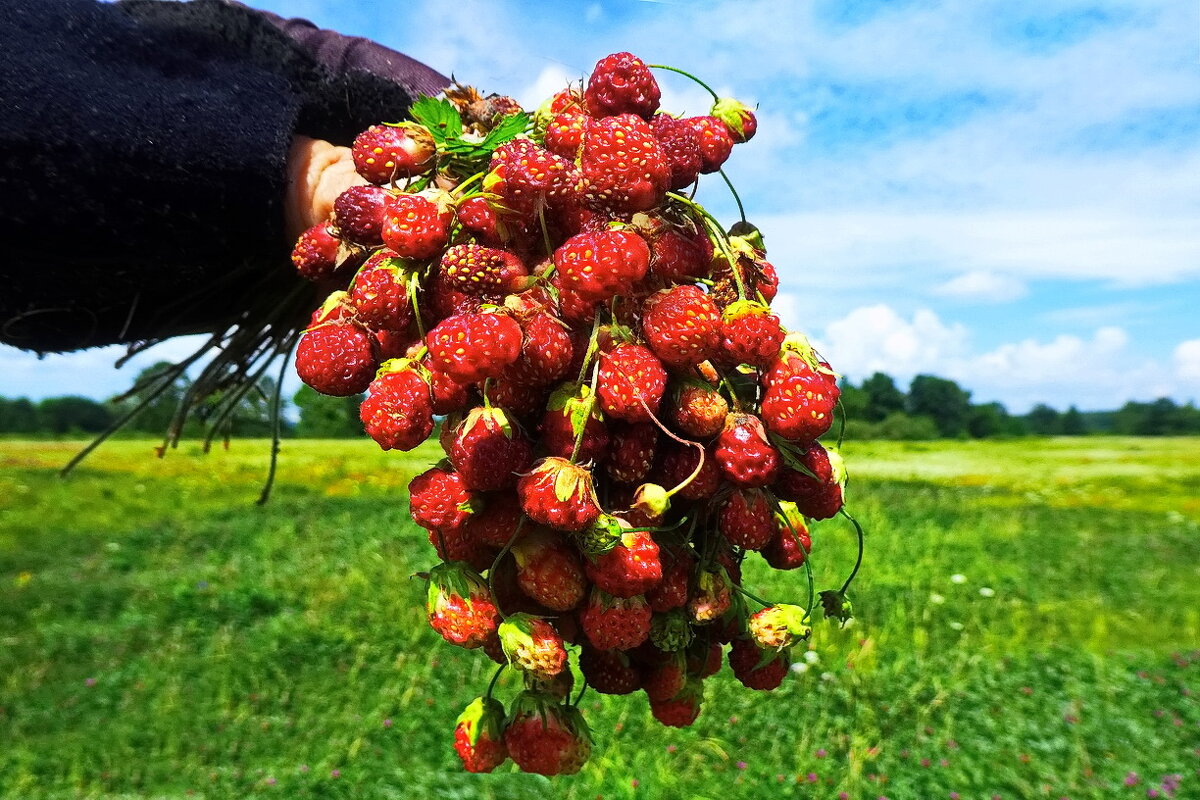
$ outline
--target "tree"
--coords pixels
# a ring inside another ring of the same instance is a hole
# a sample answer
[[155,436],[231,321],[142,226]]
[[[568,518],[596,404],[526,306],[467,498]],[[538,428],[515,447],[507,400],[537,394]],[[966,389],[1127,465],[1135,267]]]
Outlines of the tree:
[[906,399],[904,394],[897,387],[892,377],[880,372],[876,372],[864,381],[860,388],[866,395],[867,400],[865,414],[865,418],[874,422],[881,421],[893,413],[904,410]]
[[909,413],[920,416],[926,416],[932,419],[940,435],[949,438],[956,438],[966,433],[968,420],[970,413],[970,393],[960,387],[953,381],[929,375],[917,375],[910,385],[908,400]]
[[967,423],[967,431],[973,438],[988,438],[1006,434],[1010,427],[1008,423],[1009,416],[1005,407],[997,402],[971,407]]
[[0,433],[30,434],[39,432],[40,426],[37,409],[31,401],[26,398],[22,397],[15,399],[0,398]]
[[359,416],[359,406],[363,399],[362,395],[351,397],[331,397],[320,394],[307,386],[302,386],[292,399],[300,411],[299,421],[295,429],[295,436],[306,438],[349,438],[362,436],[362,426]]
[[1026,418],[1030,431],[1036,435],[1057,435],[1061,430],[1061,423],[1059,411],[1044,404],[1039,403],[1029,412]]
[[38,407],[38,414],[44,428],[56,434],[79,433],[100,433],[112,423],[112,415],[109,409],[97,402],[88,398],[77,396],[52,397],[41,401]]
[[1087,434],[1087,427],[1082,413],[1072,404],[1067,411],[1061,416],[1061,431],[1063,435],[1072,436],[1077,436]]
[[[840,382],[840,408],[835,409],[835,416],[844,414],[847,421],[863,421],[867,419],[867,405],[868,399],[866,393],[846,380]],[[835,429],[841,420],[835,420]]]

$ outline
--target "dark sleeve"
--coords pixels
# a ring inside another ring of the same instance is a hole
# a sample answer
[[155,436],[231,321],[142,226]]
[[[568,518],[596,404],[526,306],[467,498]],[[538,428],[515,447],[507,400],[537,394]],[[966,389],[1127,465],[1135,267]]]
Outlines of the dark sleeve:
[[0,341],[38,351],[57,351],[216,329],[243,314],[265,314],[287,296],[303,290],[290,267],[283,220],[286,154],[296,133],[343,143],[373,121],[403,117],[413,96],[406,90],[359,70],[329,71],[263,14],[220,0],[186,3],[98,3],[93,0],[0,0],[0,103],[0,320]]

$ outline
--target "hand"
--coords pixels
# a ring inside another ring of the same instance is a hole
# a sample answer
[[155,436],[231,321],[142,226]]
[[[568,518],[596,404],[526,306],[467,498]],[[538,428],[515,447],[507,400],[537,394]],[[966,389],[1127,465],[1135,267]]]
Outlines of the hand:
[[285,219],[288,236],[292,242],[310,227],[329,218],[336,198],[348,187],[368,183],[355,171],[350,148],[337,146],[325,141],[296,135],[289,153],[287,166],[288,184],[285,202]]

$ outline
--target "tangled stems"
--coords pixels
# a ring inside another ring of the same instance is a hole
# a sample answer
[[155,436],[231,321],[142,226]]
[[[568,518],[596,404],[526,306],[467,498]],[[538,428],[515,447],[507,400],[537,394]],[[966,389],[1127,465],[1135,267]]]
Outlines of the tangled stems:
[[668,196],[680,202],[693,212],[698,215],[714,239],[722,254],[728,262],[738,289],[739,299],[747,299],[747,294],[745,284],[738,266],[738,260],[730,250],[728,240],[718,221],[703,207],[691,200],[675,192],[670,192]]

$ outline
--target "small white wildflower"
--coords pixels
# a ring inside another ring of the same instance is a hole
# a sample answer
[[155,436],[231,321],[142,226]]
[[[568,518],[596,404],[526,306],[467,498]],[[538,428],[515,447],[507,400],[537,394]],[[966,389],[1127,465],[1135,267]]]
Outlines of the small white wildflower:
[[808,671],[809,667],[808,663],[802,662],[795,662],[790,666],[791,671],[798,674],[802,674]]
[[849,617],[841,626],[842,629],[845,630],[855,627],[856,623],[856,617]]
[[985,586],[979,589],[979,593],[982,597],[989,598],[994,597],[996,593],[994,589]]
[[943,604],[946,598],[942,595],[937,593],[932,593],[929,598],[931,603],[936,604]]
[[957,621],[953,621],[948,624],[953,630],[957,631],[961,631],[964,627],[963,623]]
[[958,573],[950,575],[950,581],[955,584],[961,584],[965,583],[967,579],[965,575]]
[[821,680],[826,681],[831,681],[835,680],[835,675],[831,672],[825,672],[821,674]]
[[806,650],[803,655],[804,660],[809,664],[815,664],[819,662],[820,658],[819,654],[814,650]]

